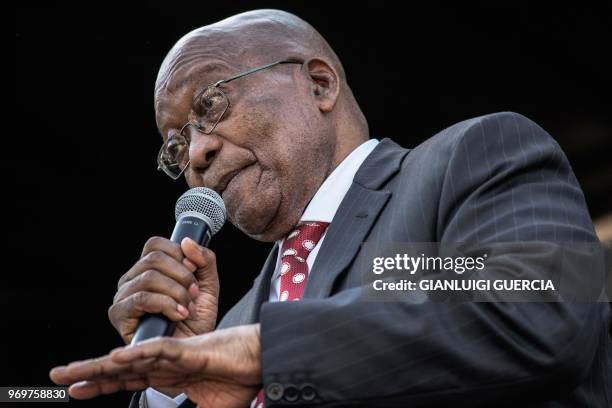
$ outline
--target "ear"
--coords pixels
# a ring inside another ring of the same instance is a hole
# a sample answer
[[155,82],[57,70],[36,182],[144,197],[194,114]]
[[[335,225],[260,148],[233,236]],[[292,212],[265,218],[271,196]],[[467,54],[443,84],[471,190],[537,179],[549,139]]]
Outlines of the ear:
[[336,70],[325,60],[317,58],[313,58],[306,61],[303,66],[306,72],[307,77],[310,81],[311,90],[312,96],[315,100],[320,110],[325,113],[332,111],[337,101],[339,95],[340,85],[338,74]]

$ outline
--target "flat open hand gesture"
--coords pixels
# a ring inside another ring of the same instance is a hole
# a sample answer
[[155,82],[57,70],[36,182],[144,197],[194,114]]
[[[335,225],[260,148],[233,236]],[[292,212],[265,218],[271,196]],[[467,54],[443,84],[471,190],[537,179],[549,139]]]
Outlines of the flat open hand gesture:
[[206,334],[185,338],[157,338],[145,341],[133,346],[127,346],[113,350],[110,354],[99,358],[76,362],[51,369],[50,377],[56,384],[67,385],[72,384],[69,390],[70,395],[77,399],[85,399],[122,390],[141,390],[150,386],[157,387],[174,387],[184,389],[189,398],[201,407],[228,407],[245,408],[256,395],[261,386],[261,352],[259,324],[255,324],[214,331]]

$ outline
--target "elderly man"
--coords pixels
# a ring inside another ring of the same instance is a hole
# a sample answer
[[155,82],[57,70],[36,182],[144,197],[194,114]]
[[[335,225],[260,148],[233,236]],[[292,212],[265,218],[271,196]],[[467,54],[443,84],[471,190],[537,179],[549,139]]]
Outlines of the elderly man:
[[[190,186],[207,186],[223,196],[231,222],[250,237],[276,243],[251,290],[216,326],[219,289],[215,255],[187,238],[178,245],[158,236],[147,241],[141,259],[122,277],[108,316],[125,341],[130,342],[142,314],[161,313],[177,323],[174,338],[155,339],[112,351],[110,355],[53,369],[50,377],[59,384],[73,384],[69,393],[78,399],[122,390],[145,390],[134,395],[133,406],[165,407],[170,406],[230,407],[265,406],[500,406],[511,400],[540,407],[609,406],[612,353],[607,331],[610,315],[606,303],[437,302],[425,297],[384,302],[363,302],[360,265],[365,258],[362,242],[469,242],[479,249],[498,242],[542,241],[597,242],[581,191],[561,148],[537,125],[517,113],[499,113],[465,121],[444,130],[410,151],[389,140],[370,140],[367,123],[350,89],[340,61],[321,35],[303,20],[282,11],[262,10],[240,14],[189,33],[174,46],[162,64],[155,89],[156,121],[165,142],[159,155],[160,167],[174,179],[184,176]],[[491,252],[490,265],[510,265],[510,270],[530,270],[547,251]]]

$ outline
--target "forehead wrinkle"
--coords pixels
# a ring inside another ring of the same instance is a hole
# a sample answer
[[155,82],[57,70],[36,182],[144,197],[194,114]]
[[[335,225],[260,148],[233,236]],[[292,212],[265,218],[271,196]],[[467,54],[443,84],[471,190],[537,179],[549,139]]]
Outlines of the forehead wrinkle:
[[211,61],[232,66],[232,61],[236,62],[236,55],[231,51],[234,47],[229,47],[227,43],[227,37],[207,27],[203,27],[195,30],[187,34],[178,41],[172,48],[164,59],[158,73],[156,84],[156,91],[168,88],[172,92],[172,78],[178,76],[177,74],[186,67],[190,68],[193,65],[197,65]]
[[192,52],[182,56],[170,67],[165,75],[157,84],[155,93],[158,95],[163,92],[169,94],[173,94],[183,87],[201,81],[207,77],[211,77],[215,72],[224,71],[231,72],[233,68],[229,62],[215,54],[204,52]]

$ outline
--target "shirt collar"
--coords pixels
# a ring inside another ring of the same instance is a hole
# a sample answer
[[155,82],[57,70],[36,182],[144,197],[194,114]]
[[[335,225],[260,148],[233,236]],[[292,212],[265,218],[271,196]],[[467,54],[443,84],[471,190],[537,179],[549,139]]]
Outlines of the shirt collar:
[[334,216],[339,207],[341,202],[351,186],[354,177],[357,171],[367,157],[374,149],[379,142],[377,139],[370,139],[359,146],[348,155],[332,172],[321,185],[307,206],[299,221],[319,221],[331,223]]

